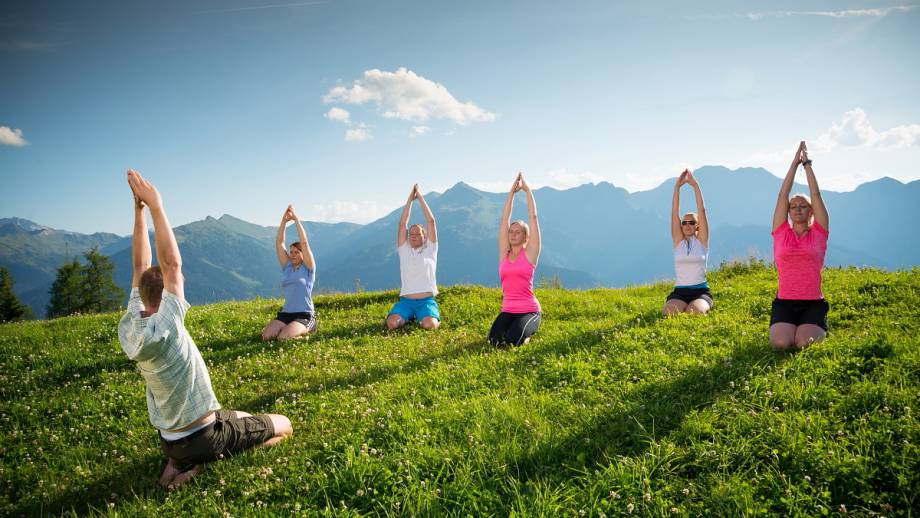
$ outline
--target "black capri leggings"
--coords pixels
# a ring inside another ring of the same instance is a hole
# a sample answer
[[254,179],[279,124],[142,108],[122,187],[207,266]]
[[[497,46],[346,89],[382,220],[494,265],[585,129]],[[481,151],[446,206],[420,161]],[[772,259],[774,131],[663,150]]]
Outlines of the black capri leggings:
[[540,324],[541,318],[541,312],[523,313],[511,313],[501,312],[493,323],[488,336],[489,342],[493,345],[506,344],[519,345],[536,332]]

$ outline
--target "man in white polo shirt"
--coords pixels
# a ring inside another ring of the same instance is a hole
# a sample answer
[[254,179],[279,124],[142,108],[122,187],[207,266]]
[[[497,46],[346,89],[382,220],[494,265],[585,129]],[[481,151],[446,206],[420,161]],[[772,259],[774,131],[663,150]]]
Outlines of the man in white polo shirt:
[[[126,355],[136,362],[145,381],[148,412],[151,424],[158,430],[161,447],[169,460],[158,481],[161,486],[170,490],[180,486],[201,470],[204,463],[228,456],[252,447],[273,445],[293,433],[291,422],[284,416],[271,414],[256,416],[247,413],[222,409],[213,391],[207,368],[200,353],[184,325],[184,318],[190,306],[184,299],[184,280],[181,270],[181,257],[158,190],[134,170],[128,170],[127,178],[135,200],[132,258],[133,273],[131,294],[127,309],[118,326],[119,340]],[[154,226],[158,265],[151,267],[151,252],[144,210],[145,205],[149,209]]]
[[[434,297],[437,293],[436,272],[438,244],[435,220],[416,183],[415,183],[404,207],[397,229],[397,250],[400,261],[401,287],[399,300],[389,312],[386,322],[388,329],[395,329],[415,319],[424,329],[437,329],[440,323],[440,314]],[[417,199],[426,221],[427,231],[417,224],[407,227],[413,201]]]

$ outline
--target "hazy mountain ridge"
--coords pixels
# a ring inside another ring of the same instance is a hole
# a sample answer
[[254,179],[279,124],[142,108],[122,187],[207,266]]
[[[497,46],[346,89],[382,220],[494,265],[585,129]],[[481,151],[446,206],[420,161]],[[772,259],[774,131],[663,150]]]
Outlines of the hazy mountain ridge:
[[[672,277],[673,269],[668,221],[674,179],[648,191],[632,193],[606,182],[562,190],[546,187],[535,190],[544,247],[536,277],[558,277],[565,287],[618,286]],[[279,268],[273,247],[277,227],[258,225],[224,214],[174,228],[183,255],[187,297],[193,303],[278,296]],[[920,246],[897,231],[903,223],[920,215],[920,180],[904,184],[888,177],[864,184],[851,192],[821,191],[830,214],[830,235],[827,265],[868,265],[901,269],[920,263]],[[781,180],[761,168],[744,168],[733,171],[720,166],[704,166],[695,172],[703,189],[710,226],[710,264],[753,256],[771,259],[770,220]],[[17,294],[41,316],[57,266],[95,246],[111,257],[116,266],[115,281],[127,289],[130,279],[130,236],[101,233],[87,235],[54,229],[20,218],[0,218],[0,265],[11,269]],[[467,283],[498,285],[496,235],[499,215],[507,193],[482,192],[461,181],[444,192],[425,195],[437,219],[439,234],[438,281],[444,285]],[[395,253],[395,229],[402,205],[370,224],[303,222],[317,261],[316,292],[391,289],[399,286],[398,258]],[[685,186],[681,194],[681,212],[696,211],[692,190]],[[526,201],[518,194],[512,219],[526,219]],[[413,206],[411,222],[424,223],[417,204]],[[297,238],[291,226],[285,235],[288,243]],[[807,187],[797,184],[794,192],[807,192]]]

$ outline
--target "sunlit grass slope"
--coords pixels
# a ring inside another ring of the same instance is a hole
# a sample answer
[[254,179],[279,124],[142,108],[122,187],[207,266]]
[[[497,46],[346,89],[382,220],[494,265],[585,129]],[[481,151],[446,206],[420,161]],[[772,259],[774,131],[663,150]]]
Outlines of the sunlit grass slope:
[[611,516],[629,513],[656,516],[855,513],[906,516],[920,509],[920,347],[920,270],[893,273],[854,269],[825,271],[823,288],[831,303],[829,339],[800,354],[775,353],[766,346],[769,309],[775,286],[775,271],[757,264],[726,267],[710,276],[717,305],[709,317],[661,319],[658,311],[669,288],[666,284],[585,291],[537,290],[544,309],[543,326],[529,345],[510,349],[491,348],[483,340],[499,306],[500,292],[480,287],[451,287],[438,296],[445,322],[436,333],[415,328],[384,333],[382,320],[395,298],[395,292],[317,297],[318,332],[305,342],[260,343],[257,333],[280,305],[276,299],[193,307],[186,322],[207,363],[218,398],[227,408],[287,414],[295,424],[295,436],[278,447],[250,452],[212,465],[190,484],[167,496],[154,485],[164,459],[147,419],[142,378],[119,349],[115,314],[0,326],[0,514],[30,515],[68,512],[159,516],[218,515],[475,515]]

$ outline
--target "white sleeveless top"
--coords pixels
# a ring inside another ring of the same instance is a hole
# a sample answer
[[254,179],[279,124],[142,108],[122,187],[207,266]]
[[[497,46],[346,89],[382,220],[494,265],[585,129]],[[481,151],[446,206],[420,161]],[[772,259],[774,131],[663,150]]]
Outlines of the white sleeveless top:
[[413,249],[407,239],[402,245],[397,247],[398,256],[400,261],[401,288],[400,296],[419,293],[429,292],[437,296],[436,271],[438,247],[438,243],[425,239],[423,245],[417,249]]
[[707,249],[695,236],[691,236],[689,246],[687,239],[682,239],[674,249],[674,259],[676,276],[675,287],[700,287],[699,285],[706,283],[706,267],[708,255]]

